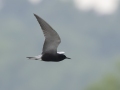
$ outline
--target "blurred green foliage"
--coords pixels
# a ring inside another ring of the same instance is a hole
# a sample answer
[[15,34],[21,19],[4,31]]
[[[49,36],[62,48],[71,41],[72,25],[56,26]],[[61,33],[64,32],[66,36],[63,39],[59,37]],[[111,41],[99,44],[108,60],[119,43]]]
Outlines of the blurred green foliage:
[[101,81],[97,83],[96,83],[90,87],[88,87],[90,88],[86,90],[120,90],[120,79],[117,78],[119,77],[113,76],[109,76],[109,75],[105,77],[101,80],[103,81]]
[[111,73],[105,76],[99,81],[93,84],[89,87],[88,86],[87,90],[120,90],[120,62],[118,62],[116,66],[117,66],[117,69],[114,70],[117,70],[116,73]]

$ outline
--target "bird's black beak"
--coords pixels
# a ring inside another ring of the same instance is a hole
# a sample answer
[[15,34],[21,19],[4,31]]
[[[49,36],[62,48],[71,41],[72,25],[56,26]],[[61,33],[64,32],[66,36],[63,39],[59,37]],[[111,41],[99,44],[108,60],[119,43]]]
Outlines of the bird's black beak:
[[66,59],[70,59],[72,58],[66,57]]

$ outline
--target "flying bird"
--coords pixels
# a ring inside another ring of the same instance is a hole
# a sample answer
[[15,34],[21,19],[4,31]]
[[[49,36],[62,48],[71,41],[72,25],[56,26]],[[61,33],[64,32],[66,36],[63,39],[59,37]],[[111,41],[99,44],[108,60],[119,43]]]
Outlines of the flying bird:
[[66,52],[57,52],[58,45],[61,43],[61,40],[57,32],[45,21],[40,17],[38,15],[34,14],[34,16],[35,16],[37,20],[40,25],[44,35],[45,39],[43,47],[42,54],[37,56],[31,57],[27,57],[27,58],[35,60],[39,60],[46,61],[51,62],[49,61],[53,62],[57,62],[61,61],[65,59],[72,59],[65,56],[67,55],[63,54]]

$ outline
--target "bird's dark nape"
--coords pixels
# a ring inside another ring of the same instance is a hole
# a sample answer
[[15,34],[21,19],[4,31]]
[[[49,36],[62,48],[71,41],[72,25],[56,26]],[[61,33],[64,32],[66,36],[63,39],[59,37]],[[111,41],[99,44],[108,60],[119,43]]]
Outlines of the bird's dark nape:
[[61,60],[68,59],[72,59],[65,56],[67,55],[62,54],[58,54],[58,58]]

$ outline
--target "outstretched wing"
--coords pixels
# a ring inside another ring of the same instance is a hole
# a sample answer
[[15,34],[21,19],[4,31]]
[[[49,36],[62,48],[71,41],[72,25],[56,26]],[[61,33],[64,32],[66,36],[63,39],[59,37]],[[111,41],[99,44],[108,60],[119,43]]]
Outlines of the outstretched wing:
[[57,53],[57,48],[61,41],[61,40],[58,34],[50,25],[37,15],[35,13],[34,15],[39,23],[43,32],[45,37],[45,41],[43,46],[43,50],[42,54],[46,53],[47,52],[53,53]]

